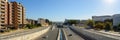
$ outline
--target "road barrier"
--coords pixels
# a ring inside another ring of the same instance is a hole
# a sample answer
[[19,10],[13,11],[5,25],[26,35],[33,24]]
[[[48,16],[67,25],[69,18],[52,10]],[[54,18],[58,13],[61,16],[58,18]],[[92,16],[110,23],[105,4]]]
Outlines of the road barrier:
[[58,28],[58,33],[57,40],[60,40],[60,30]]
[[62,29],[63,36],[64,40],[68,40],[67,36],[64,30]]
[[48,32],[48,30],[52,27],[49,27],[40,31],[36,31],[36,32],[23,35],[17,36],[18,37],[13,37],[9,38],[1,39],[0,40],[32,40],[40,36],[41,35],[42,35],[47,32]]
[[57,40],[68,40],[66,35],[63,29],[59,29],[58,37]]

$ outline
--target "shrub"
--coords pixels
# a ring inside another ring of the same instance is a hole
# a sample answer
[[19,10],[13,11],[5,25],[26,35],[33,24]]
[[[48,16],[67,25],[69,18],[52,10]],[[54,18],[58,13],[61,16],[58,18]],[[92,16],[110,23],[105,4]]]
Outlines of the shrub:
[[94,27],[95,23],[93,20],[88,20],[87,23],[88,26],[92,28]]
[[27,23],[26,28],[31,29],[35,27],[32,25],[28,24]]
[[112,29],[112,23],[110,22],[106,22],[105,25],[105,30],[108,31]]
[[94,27],[94,28],[98,30],[101,29],[99,30],[104,29],[105,26],[104,23],[96,23]]

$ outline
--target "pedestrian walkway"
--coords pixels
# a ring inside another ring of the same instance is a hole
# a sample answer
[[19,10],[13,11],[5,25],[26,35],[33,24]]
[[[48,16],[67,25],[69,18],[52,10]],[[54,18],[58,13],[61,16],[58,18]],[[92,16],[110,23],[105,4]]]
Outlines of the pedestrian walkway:
[[[114,35],[111,34],[113,33],[107,32],[103,31],[105,30],[97,31],[99,30],[89,29],[82,28],[78,27],[81,29],[83,29],[83,30],[91,33],[100,35],[105,36],[110,38],[119,39],[120,40],[120,36],[118,36],[119,34],[118,33]],[[115,31],[114,33],[116,33]],[[110,34],[107,34],[108,33]],[[117,36],[116,37],[116,35],[117,35]]]
[[98,32],[111,35],[120,37],[120,33],[118,32],[110,31],[106,32],[103,30],[99,31]]
[[44,28],[46,27],[38,27],[40,28],[28,29],[20,29],[8,32],[4,33],[2,33],[1,32],[0,37],[12,35],[19,34],[24,32],[28,32],[32,30],[35,30]]
[[[114,36],[116,36],[120,37],[120,32],[108,31],[102,30],[98,31],[93,29],[88,29],[88,30],[100,33],[106,34]],[[81,27],[79,28],[83,28],[85,27]]]
[[25,29],[19,29],[17,30],[11,30],[10,32],[0,33],[2,35],[7,35],[19,32],[25,31]]

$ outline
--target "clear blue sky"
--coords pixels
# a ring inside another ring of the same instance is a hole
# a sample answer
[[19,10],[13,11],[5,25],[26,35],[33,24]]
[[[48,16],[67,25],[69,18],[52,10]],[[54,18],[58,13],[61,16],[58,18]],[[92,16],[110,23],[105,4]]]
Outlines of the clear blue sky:
[[120,5],[120,0],[13,0],[21,3],[25,6],[26,10],[26,18],[36,19],[39,18],[45,18],[49,19],[53,21],[63,21],[65,19],[88,19],[92,17],[90,16],[99,15],[97,16],[102,15],[108,15],[119,14],[120,12],[120,7],[119,3]]

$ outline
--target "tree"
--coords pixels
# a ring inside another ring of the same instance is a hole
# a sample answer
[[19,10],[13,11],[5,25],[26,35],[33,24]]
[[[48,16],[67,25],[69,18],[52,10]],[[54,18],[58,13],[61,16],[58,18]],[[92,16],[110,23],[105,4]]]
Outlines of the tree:
[[36,27],[36,26],[28,24],[27,23],[26,28],[31,29],[35,27]]
[[45,19],[45,22],[47,23],[51,22],[47,19]]
[[113,30],[112,24],[113,22],[112,21],[114,20],[110,19],[107,19],[104,21],[105,25],[105,29],[106,31]]
[[44,21],[50,25],[53,23],[47,19]]
[[120,32],[120,25],[119,23],[118,27],[117,27]]
[[108,31],[112,29],[112,23],[110,22],[105,22],[105,30]]
[[95,23],[94,21],[89,19],[87,23],[87,25],[91,27],[92,29],[94,27]]
[[107,19],[103,21],[106,22],[111,22],[112,24],[113,20],[114,19]]
[[37,24],[37,26],[41,26],[41,24]]
[[96,23],[94,28],[98,30],[104,29],[105,26],[104,23]]

